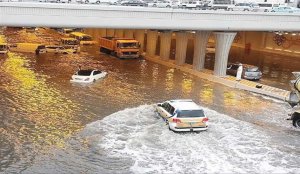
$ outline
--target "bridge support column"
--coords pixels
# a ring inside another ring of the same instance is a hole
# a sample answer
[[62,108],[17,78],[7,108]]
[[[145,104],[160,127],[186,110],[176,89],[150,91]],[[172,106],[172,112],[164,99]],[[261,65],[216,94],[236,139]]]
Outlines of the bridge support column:
[[134,37],[135,39],[139,41],[140,45],[140,53],[143,53],[144,51],[144,44],[145,34],[145,30],[141,30],[143,29],[139,30],[135,30]]
[[106,29],[106,36],[109,37],[114,37],[115,33],[114,35],[115,31],[114,29]]
[[99,36],[102,37],[106,37],[106,29],[101,28],[101,29],[98,30]]
[[122,29],[116,29],[115,32],[115,37],[118,37],[123,38],[124,36],[124,30]]
[[93,40],[95,40],[98,44],[99,38],[99,33],[97,28],[95,28],[93,29],[93,33],[92,37],[93,35]]
[[176,35],[176,46],[175,63],[178,65],[183,65],[185,63],[186,57],[187,46],[188,38],[188,33],[187,33],[183,31],[179,32],[177,32]]
[[216,40],[216,49],[215,58],[214,71],[214,75],[219,76],[226,76],[226,71],[227,67],[228,59],[229,52],[233,41],[236,34],[236,32],[214,32]]
[[209,37],[211,33],[210,31],[196,31],[194,43],[194,52],[193,65],[193,69],[198,71],[204,69],[205,57],[206,52],[206,48]]
[[156,49],[156,45],[158,36],[158,32],[155,30],[147,30],[147,47],[146,54],[149,56],[155,56]]
[[170,56],[171,41],[172,37],[172,32],[170,31],[164,31],[160,32],[160,58],[164,60],[169,60]]
[[130,29],[126,29],[124,33],[124,37],[127,38],[135,38],[133,36],[134,30]]

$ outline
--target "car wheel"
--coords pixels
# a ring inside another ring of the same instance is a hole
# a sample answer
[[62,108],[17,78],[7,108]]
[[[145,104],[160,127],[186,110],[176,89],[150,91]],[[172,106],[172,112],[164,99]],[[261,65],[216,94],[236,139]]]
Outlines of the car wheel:
[[93,79],[93,82],[96,82],[96,79]]
[[97,1],[96,4],[100,4],[100,1]]
[[60,0],[55,1],[58,3],[60,3]]
[[157,7],[157,5],[155,4],[153,4],[153,7]]
[[297,128],[300,128],[300,116],[299,116],[293,119],[293,126]]
[[171,6],[169,5],[165,6],[168,8],[171,8]]
[[85,5],[86,4],[90,2],[87,0],[85,1]]

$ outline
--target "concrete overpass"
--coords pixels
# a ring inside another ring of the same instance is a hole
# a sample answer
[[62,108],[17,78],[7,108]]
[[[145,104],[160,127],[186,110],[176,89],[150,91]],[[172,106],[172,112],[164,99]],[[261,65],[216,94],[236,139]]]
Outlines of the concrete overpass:
[[179,66],[185,64],[188,38],[188,33],[185,31],[195,31],[193,65],[193,69],[200,72],[204,67],[207,41],[212,32],[215,35],[216,47],[214,71],[214,75],[219,76],[226,76],[226,71],[229,51],[237,31],[300,31],[300,14],[276,13],[241,12],[197,10],[132,7],[73,4],[49,3],[34,3],[2,2],[0,5],[0,26],[37,26],[60,27],[100,28],[105,29],[103,36],[134,37],[142,43],[142,48],[145,38],[145,29],[147,29],[146,33],[147,41],[146,55],[151,56],[155,55],[158,36],[160,34],[160,59],[167,61],[170,59],[170,51],[172,35],[175,30],[176,37],[176,45],[175,64]]
[[0,25],[5,26],[46,26],[53,27],[57,26],[62,27],[104,28],[120,28],[143,29],[160,29],[183,30],[207,30],[230,31],[281,31],[299,31],[300,27],[300,14],[278,13],[239,12],[221,11],[199,10],[189,10],[179,9],[136,7],[110,6],[75,4],[49,3],[36,3],[0,2]]

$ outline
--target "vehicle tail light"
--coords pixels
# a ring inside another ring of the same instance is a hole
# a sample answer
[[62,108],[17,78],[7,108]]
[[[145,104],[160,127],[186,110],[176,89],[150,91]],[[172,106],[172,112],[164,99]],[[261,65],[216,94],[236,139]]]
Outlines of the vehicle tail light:
[[202,119],[203,124],[204,123],[208,121],[209,119],[206,117]]
[[181,120],[177,118],[173,118],[172,122],[173,121],[175,123],[181,123]]
[[90,80],[90,78],[86,78],[86,79],[83,80],[86,81]]

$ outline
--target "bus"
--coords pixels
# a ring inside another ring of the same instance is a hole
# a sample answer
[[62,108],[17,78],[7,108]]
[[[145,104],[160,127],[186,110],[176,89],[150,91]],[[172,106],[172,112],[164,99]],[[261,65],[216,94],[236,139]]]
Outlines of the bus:
[[7,43],[0,43],[0,54],[6,54],[8,51],[8,47]]
[[95,42],[92,38],[92,36],[79,32],[71,32],[69,36],[78,40],[81,46],[82,45],[91,45],[96,44],[96,40]]

